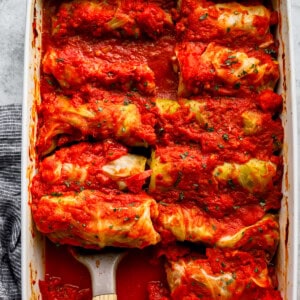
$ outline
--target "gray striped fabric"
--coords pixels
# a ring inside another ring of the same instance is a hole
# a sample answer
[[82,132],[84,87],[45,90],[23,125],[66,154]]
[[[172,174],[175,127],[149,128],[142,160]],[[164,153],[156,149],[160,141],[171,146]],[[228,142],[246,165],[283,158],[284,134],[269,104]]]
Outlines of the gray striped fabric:
[[21,208],[21,112],[22,110],[21,105],[8,105],[6,106],[0,106],[0,254],[1,258],[0,263],[0,299],[21,299]]

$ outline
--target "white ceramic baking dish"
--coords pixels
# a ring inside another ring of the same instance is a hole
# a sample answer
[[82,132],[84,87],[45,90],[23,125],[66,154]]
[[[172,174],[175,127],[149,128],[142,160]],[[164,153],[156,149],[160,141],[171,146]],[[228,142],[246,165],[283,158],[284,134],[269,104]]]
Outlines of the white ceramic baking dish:
[[[283,193],[282,208],[280,214],[280,230],[281,236],[277,260],[277,271],[279,282],[279,288],[284,299],[297,300],[297,237],[298,225],[297,214],[298,208],[297,173],[297,118],[295,88],[294,80],[291,23],[291,0],[274,0],[273,5],[280,13],[280,24],[277,30],[277,36],[280,42],[279,60],[281,71],[281,77],[278,87],[278,92],[284,96],[284,110],[282,116],[285,132],[284,150],[283,150],[285,170],[283,184]],[[30,199],[28,188],[30,180],[34,174],[35,166],[35,154],[34,147],[37,116],[36,115],[36,104],[40,102],[39,89],[39,69],[41,53],[42,9],[42,0],[28,0],[27,7],[27,17],[25,51],[24,80],[23,121],[22,178],[22,296],[24,300],[33,299],[41,299],[38,283],[39,279],[44,279],[44,239],[34,228],[28,203]]]

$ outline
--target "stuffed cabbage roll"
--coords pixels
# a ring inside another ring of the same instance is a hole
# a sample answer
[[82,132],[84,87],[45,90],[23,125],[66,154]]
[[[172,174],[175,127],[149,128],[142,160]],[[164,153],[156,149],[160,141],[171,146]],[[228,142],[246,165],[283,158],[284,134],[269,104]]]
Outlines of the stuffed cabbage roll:
[[263,5],[244,5],[236,2],[220,3],[214,3],[210,1],[201,1],[197,0],[191,1],[187,1],[183,0],[180,4],[179,11],[180,9],[182,17],[176,27],[179,34],[183,35],[183,39],[189,41],[196,41],[207,42],[216,41],[223,44],[233,43],[239,45],[246,45],[258,46],[264,48],[274,44],[274,39],[270,31],[270,26],[277,24],[278,17],[276,12],[272,12]]
[[44,234],[55,243],[66,244],[98,249],[108,246],[136,248],[143,248],[147,246],[156,244],[160,241],[160,237],[153,227],[152,219],[156,219],[158,213],[158,209],[155,200],[143,193],[135,195],[115,192],[105,193],[94,190],[84,190],[80,192],[55,193],[51,195],[44,195],[37,201],[32,204],[32,215],[38,230]]
[[272,57],[261,50],[253,50],[253,48],[242,47],[233,49],[217,44],[213,42],[208,44],[189,42],[185,42],[177,46],[176,53],[179,65],[180,74],[178,92],[179,96],[185,96],[203,94],[223,95],[230,96],[244,95],[268,89],[273,90],[279,78],[279,67],[277,62]]
[[87,103],[78,104],[78,98],[71,99],[65,96],[58,95],[51,98],[51,101],[47,101],[40,107],[40,122],[37,143],[37,148],[39,155],[43,156],[53,151],[57,146],[61,146],[70,142],[86,140],[91,137],[97,140],[102,140],[108,138],[114,138],[130,146],[144,146],[151,145],[155,142],[156,138],[154,130],[154,123],[149,114],[143,115],[136,104],[124,102],[114,102],[113,98],[109,99],[92,99]]
[[254,256],[250,253],[239,251],[221,251],[217,249],[208,249],[206,251],[206,257],[195,254],[187,256],[175,261],[169,261],[166,265],[167,278],[171,293],[171,298],[175,300],[188,299],[200,299],[209,300],[213,299],[228,300],[239,300],[268,299],[281,300],[280,292],[276,290],[277,288],[277,283],[273,276],[275,272],[273,268],[268,266],[263,258]]
[[[251,206],[247,207],[248,213],[252,215],[252,220],[243,219],[242,213],[237,212],[221,219],[211,217],[209,213],[202,210],[197,206],[178,204],[168,204],[160,202],[159,207],[159,216],[156,222],[157,231],[161,234],[163,242],[168,242],[173,240],[182,241],[187,241],[195,243],[202,243],[220,248],[229,249],[242,249],[246,251],[253,250],[263,250],[270,261],[276,251],[279,239],[279,230],[278,217],[271,214],[264,215],[258,211],[258,216],[254,216],[251,212]],[[261,214],[261,219],[258,218]]]
[[84,189],[101,189],[106,188],[124,190],[128,190],[135,193],[142,192],[142,187],[145,182],[146,178],[150,176],[151,171],[145,171],[147,157],[128,153],[127,148],[112,140],[107,140],[101,143],[80,143],[67,148],[63,148],[57,151],[52,155],[45,158],[39,164],[38,173],[33,180],[31,190],[35,198],[39,198],[43,195],[57,192],[76,191],[78,192]]
[[234,182],[238,182],[242,187],[250,192],[262,192],[268,189],[272,188],[272,179],[276,174],[276,167],[275,163],[262,161],[255,159],[251,159],[246,163],[242,165],[233,163],[224,163],[223,165],[219,166],[214,169],[213,174],[217,181],[224,182],[228,183],[228,180],[232,180]]
[[44,73],[53,75],[62,88],[77,88],[87,83],[91,83],[108,88],[117,88],[126,91],[136,89],[142,93],[149,94],[153,94],[155,91],[155,82],[154,73],[147,64],[136,61],[131,61],[111,62],[107,59],[105,60],[93,55],[91,56],[78,47],[67,45],[59,49],[51,47],[49,47],[45,54],[42,62],[42,66]]
[[[254,99],[248,98],[225,98],[217,99],[206,97],[197,99],[180,99],[176,101],[168,99],[156,99],[156,105],[158,112],[159,137],[161,142],[167,145],[173,142],[180,143],[196,143],[200,145],[202,153],[216,153],[221,154],[224,159],[231,159],[242,162],[251,157],[255,157],[264,160],[269,159],[274,153],[278,153],[281,149],[283,141],[283,130],[280,118],[274,118],[271,112],[262,112],[258,103],[260,97],[265,98],[264,94]],[[277,103],[281,103],[279,95],[273,99],[279,98]],[[272,97],[272,93],[268,96]]]
[[150,168],[152,171],[149,189],[150,193],[157,195],[161,195],[161,198],[174,196],[179,198],[176,200],[193,199],[198,199],[202,197],[211,196],[217,194],[230,194],[235,195],[235,202],[241,197],[241,201],[250,194],[258,196],[256,203],[264,195],[275,192],[277,184],[282,175],[282,163],[280,157],[274,157],[269,161],[264,161],[253,158],[241,164],[222,161],[222,157],[215,154],[203,155],[196,147],[176,145],[178,146],[158,147],[152,153]]
[[158,4],[149,2],[145,3],[142,1],[111,0],[107,1],[102,0],[98,1],[77,0],[61,4],[57,13],[52,19],[52,34],[55,36],[64,36],[79,33],[89,34],[93,36],[98,37],[110,34],[117,37],[129,37],[137,39],[142,37],[144,34],[149,37],[155,39],[159,36],[165,33],[168,29],[173,27],[173,22],[170,13],[160,7]]

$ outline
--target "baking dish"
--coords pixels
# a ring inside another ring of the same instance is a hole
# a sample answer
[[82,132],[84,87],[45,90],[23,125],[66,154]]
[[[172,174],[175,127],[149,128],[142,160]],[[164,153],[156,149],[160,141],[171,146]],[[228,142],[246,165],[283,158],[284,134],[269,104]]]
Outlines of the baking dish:
[[[23,299],[40,299],[38,281],[44,278],[44,238],[34,228],[29,205],[30,197],[28,190],[29,183],[34,174],[36,154],[34,150],[36,125],[37,124],[36,107],[40,100],[39,91],[39,73],[41,53],[42,9],[42,1],[38,0],[28,1],[25,50],[24,81],[23,122],[22,178],[22,285]],[[297,161],[296,114],[296,101],[293,78],[293,57],[291,41],[290,20],[290,1],[278,1],[273,2],[274,8],[280,12],[280,21],[277,31],[277,36],[280,42],[279,60],[282,75],[279,83],[277,92],[283,95],[285,105],[282,117],[285,130],[284,155],[285,170],[283,184],[283,193],[282,208],[280,214],[280,229],[281,237],[277,259],[277,271],[279,282],[279,288],[284,299],[297,299],[297,247],[297,171],[294,167]]]

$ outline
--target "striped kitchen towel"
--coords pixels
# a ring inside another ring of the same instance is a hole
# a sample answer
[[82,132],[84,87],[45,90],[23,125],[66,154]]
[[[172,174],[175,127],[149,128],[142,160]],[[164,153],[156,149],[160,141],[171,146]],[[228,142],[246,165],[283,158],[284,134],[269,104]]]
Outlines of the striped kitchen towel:
[[7,105],[5,106],[0,106],[0,185],[1,189],[0,194],[0,253],[1,257],[0,264],[0,299],[6,300],[15,299],[21,299],[21,127],[22,105]]

